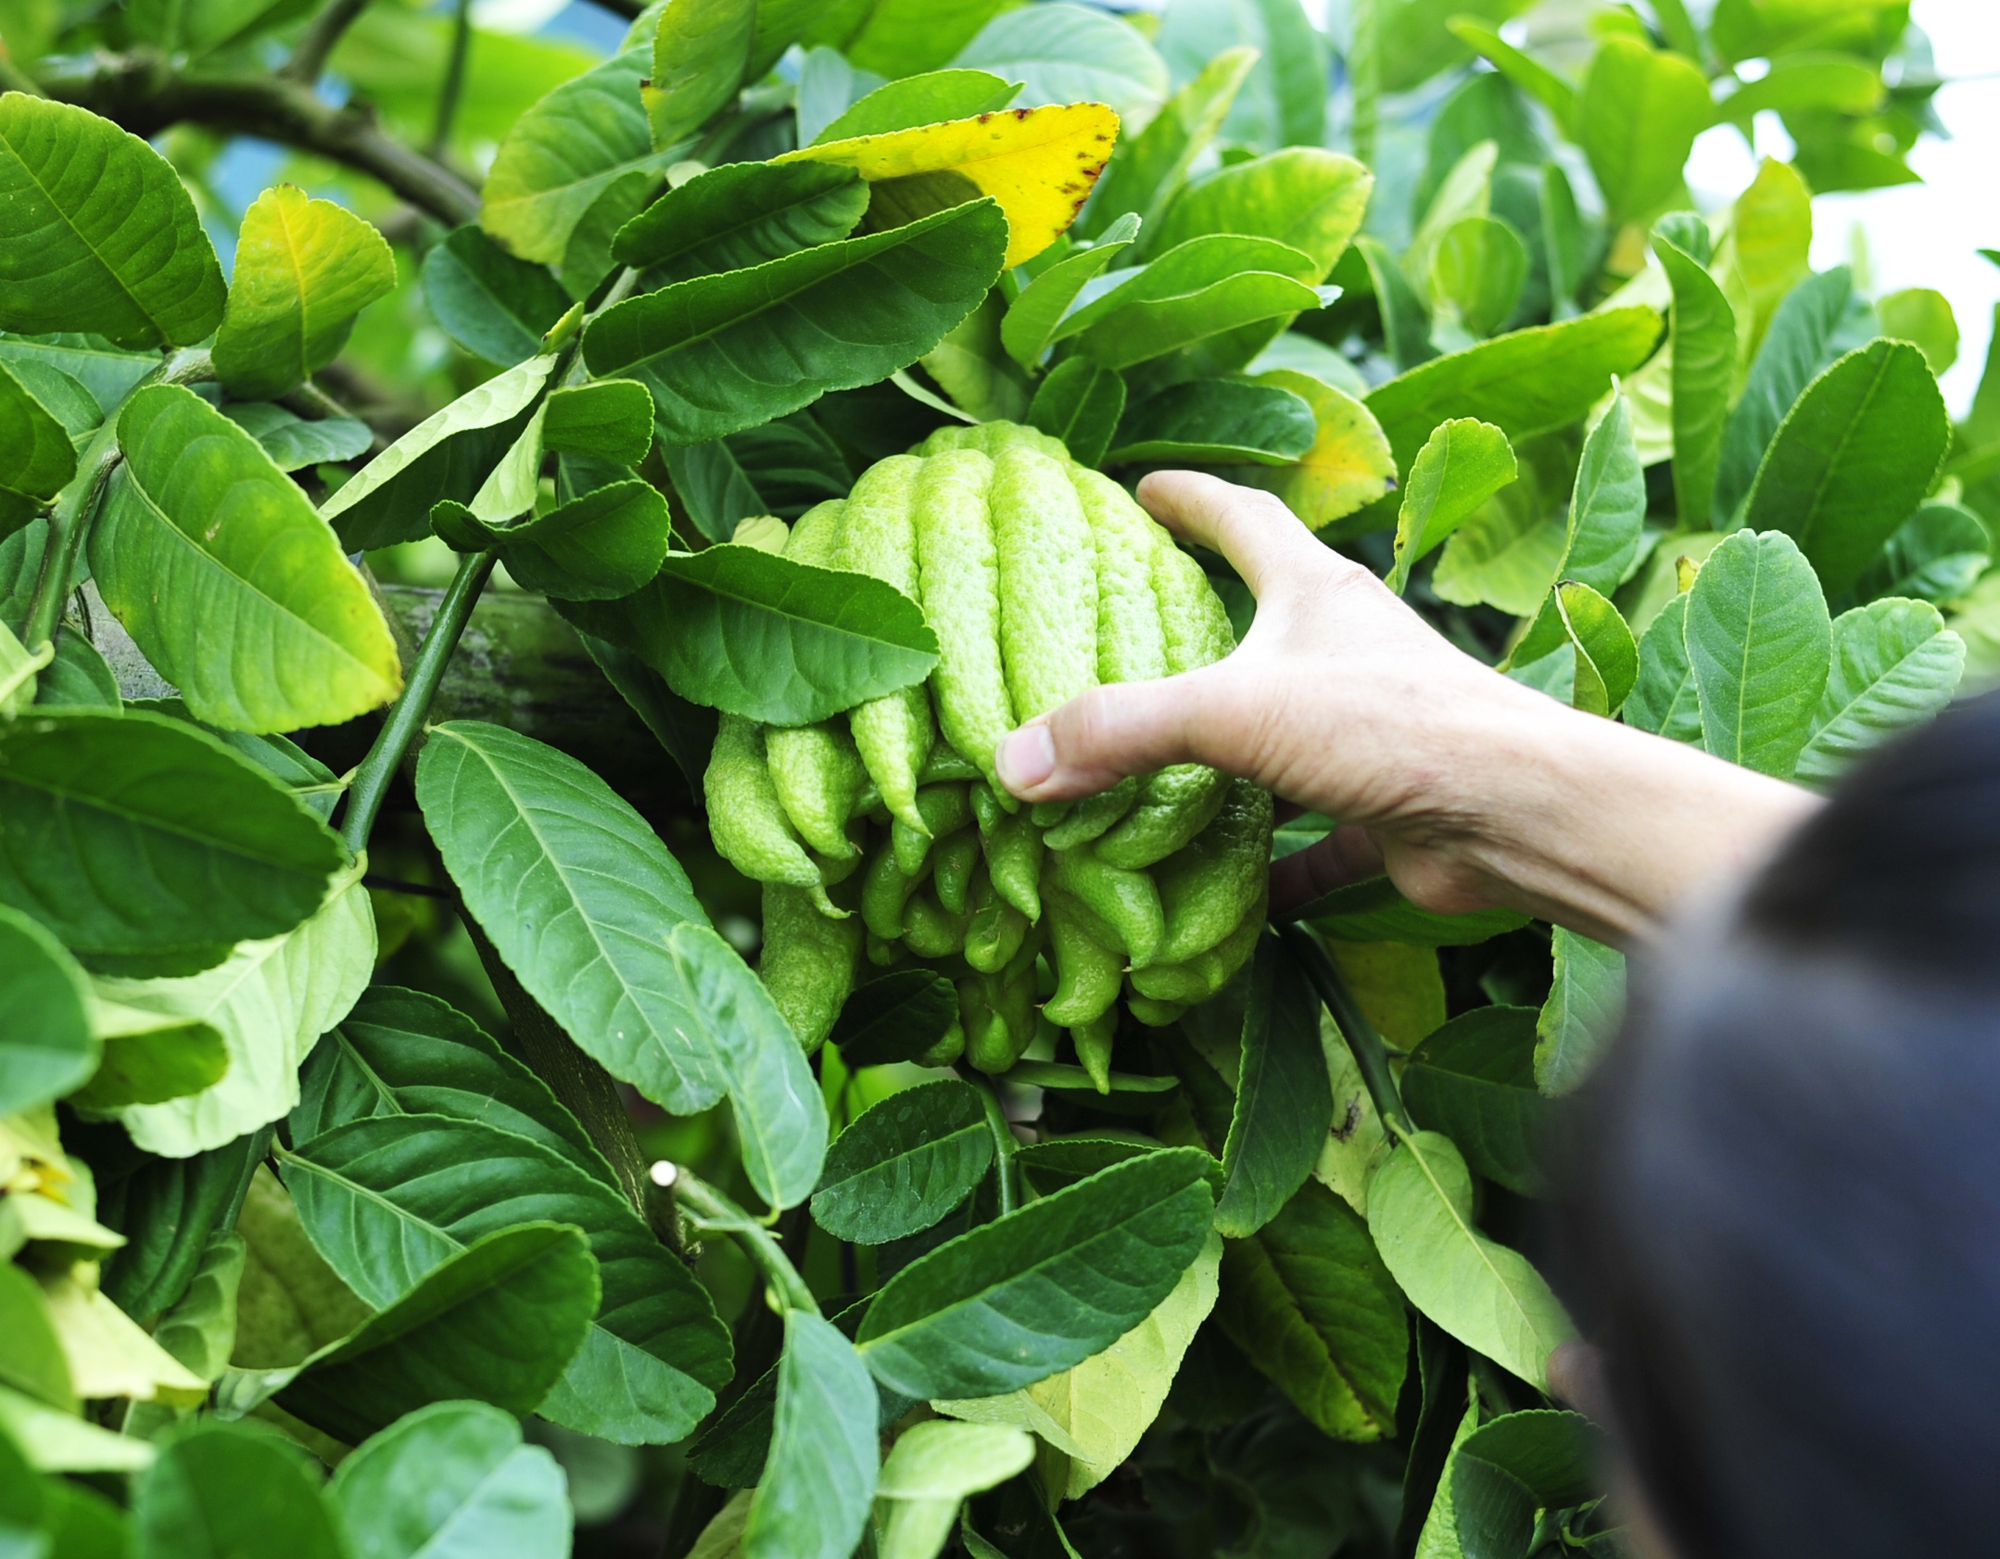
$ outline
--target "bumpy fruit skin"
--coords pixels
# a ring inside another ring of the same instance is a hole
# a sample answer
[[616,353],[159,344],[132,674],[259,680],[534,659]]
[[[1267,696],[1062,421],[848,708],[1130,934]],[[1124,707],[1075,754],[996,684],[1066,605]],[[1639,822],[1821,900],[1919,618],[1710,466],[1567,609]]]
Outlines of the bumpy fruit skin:
[[779,1010],[808,1054],[818,1048],[830,1031],[853,987],[862,945],[862,927],[856,919],[835,920],[820,913],[809,891],[769,882],[763,888],[763,947],[758,971]]
[[[814,727],[772,731],[725,715],[707,781],[716,846],[746,874],[769,883],[767,971],[801,1037],[816,1044],[862,964],[883,969],[925,962],[956,981],[961,1019],[925,1060],[1007,1071],[1032,1041],[1041,1016],[1068,1030],[1078,1060],[1103,1091],[1121,1013],[1158,1027],[1216,992],[1249,956],[1264,920],[1271,820],[1269,796],[1199,765],[1179,765],[1076,802],[1025,807],[996,783],[994,753],[1008,731],[1098,683],[1154,679],[1207,666],[1235,647],[1227,615],[1199,566],[1115,482],[1073,464],[1059,441],[1030,428],[993,423],[939,429],[913,451],[870,467],[848,498],[815,506],[781,540],[784,555],[802,564],[870,573],[919,601],[940,645],[929,679]],[[845,921],[825,890],[852,874],[839,899],[859,912]],[[838,978],[807,979],[812,961],[829,962]],[[826,927],[800,925],[801,906]],[[1037,990],[1053,993],[1037,1015]]]

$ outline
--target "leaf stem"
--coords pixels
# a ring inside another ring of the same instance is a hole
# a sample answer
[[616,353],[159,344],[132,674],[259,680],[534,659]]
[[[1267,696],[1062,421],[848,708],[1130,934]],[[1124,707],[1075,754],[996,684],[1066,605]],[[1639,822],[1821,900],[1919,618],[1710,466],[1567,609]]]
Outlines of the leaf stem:
[[391,782],[428,714],[429,707],[480,593],[496,564],[497,552],[491,549],[463,555],[410,670],[407,683],[354,777],[341,827],[343,839],[356,854],[363,852]]
[[997,1084],[987,1076],[967,1070],[963,1073],[979,1092],[988,1128],[994,1142],[999,1214],[1003,1218],[1017,1209],[1018,1203],[1015,1160],[1019,1145],[999,1099]]
[[122,408],[138,392],[155,384],[185,384],[212,379],[213,363],[206,349],[174,351],[134,386],[122,402],[108,413],[86,446],[75,477],[59,497],[50,517],[49,535],[21,637],[23,645],[31,650],[52,638],[78,560],[109,481],[122,456],[117,437]]
[[817,1316],[820,1312],[815,1298],[771,1230],[683,1166],[677,1166],[674,1187],[682,1206],[691,1214],[695,1228],[711,1232],[725,1232],[735,1236],[749,1258],[788,1308],[804,1310]]
[[1306,974],[1336,1024],[1353,1055],[1377,1113],[1387,1127],[1401,1135],[1416,1129],[1401,1099],[1382,1038],[1362,1012],[1323,942],[1303,925],[1291,924],[1275,928]]
[[440,161],[444,159],[462,93],[469,51],[471,27],[470,0],[457,0],[450,52],[440,92],[434,130],[428,150],[429,156]]

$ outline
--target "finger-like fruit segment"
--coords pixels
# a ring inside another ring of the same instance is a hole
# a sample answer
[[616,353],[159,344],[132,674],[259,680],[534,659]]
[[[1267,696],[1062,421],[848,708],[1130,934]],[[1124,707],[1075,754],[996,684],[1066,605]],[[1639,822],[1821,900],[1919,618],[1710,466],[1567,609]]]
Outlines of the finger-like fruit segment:
[[925,461],[917,484],[913,512],[922,606],[939,643],[939,662],[931,677],[943,738],[990,782],[994,779],[993,759],[999,743],[1016,723],[1001,656],[1001,610],[998,553],[989,508],[993,463],[978,451],[948,451]]
[[1039,880],[1044,850],[1041,833],[1026,813],[1006,814],[1000,807],[995,792],[981,782],[971,786],[972,803],[982,839],[989,874],[998,895],[1034,922],[1041,918]]
[[920,891],[911,895],[903,908],[903,944],[920,958],[942,959],[960,950],[967,933],[968,916],[964,914],[953,915],[943,909],[928,892]]
[[1155,965],[1133,971],[1130,978],[1133,989],[1141,995],[1159,1001],[1191,1005],[1213,998],[1249,957],[1264,926],[1264,908],[1261,895],[1258,903],[1220,943],[1183,963]]
[[1097,599],[1097,670],[1100,683],[1115,683],[1158,679],[1168,672],[1160,599],[1153,586],[1153,554],[1159,545],[1158,528],[1121,486],[1096,472],[1077,467],[1070,473],[1094,540]]
[[773,784],[786,815],[808,845],[833,860],[851,860],[859,851],[847,834],[847,827],[868,777],[852,739],[843,722],[831,721],[816,726],[766,729],[766,752]]
[[742,717],[723,714],[703,786],[712,836],[719,853],[740,871],[755,880],[812,888],[820,886],[821,874],[807,854],[781,804],[766,761],[764,728]]
[[1127,814],[1140,793],[1141,785],[1137,776],[1128,776],[1106,791],[1083,799],[1059,822],[1047,830],[1044,843],[1051,850],[1065,850],[1089,843],[1119,823]]
[[1225,801],[1211,825],[1184,848],[1162,862],[1152,878],[1159,886],[1167,930],[1156,956],[1160,964],[1181,964],[1220,944],[1266,895],[1273,808],[1270,794],[1240,778],[1229,783]]
[[1018,446],[1004,450],[994,461],[990,501],[999,565],[1000,643],[1008,688],[1016,717],[1025,721],[1056,708],[1097,683],[1097,594],[1095,542],[1075,488],[1063,464],[1032,449]]
[[810,891],[772,882],[763,887],[763,944],[758,971],[777,1007],[808,1054],[819,1047],[829,1033],[853,987],[862,941],[862,927],[857,919],[833,920],[819,912]]
[[1095,917],[1094,933],[1109,931],[1106,944],[1123,950],[1136,968],[1152,962],[1165,933],[1164,915],[1158,888],[1148,874],[1115,868],[1080,850],[1055,855],[1057,883]]
[[1178,674],[1217,662],[1233,651],[1236,639],[1226,611],[1198,563],[1163,535],[1152,556],[1152,582],[1159,606],[1168,674]]
[[964,828],[939,841],[933,858],[932,873],[933,888],[941,905],[954,914],[964,912],[975,871],[981,860],[979,835],[973,828]]
[[1058,982],[1055,992],[1042,1010],[1052,1023],[1072,1028],[1089,1023],[1113,1007],[1125,974],[1125,957],[1093,936],[1076,899],[1054,887],[1046,896],[1051,951]]
[[1100,1094],[1109,1094],[1112,1054],[1117,1024],[1117,1013],[1114,1006],[1096,1017],[1071,1027],[1071,1037],[1078,1059]]
[[[836,568],[873,575],[913,598],[918,595],[918,558],[913,510],[921,462],[914,456],[895,456],[877,463],[856,482],[839,520],[830,562]],[[919,775],[934,738],[928,698],[921,684],[862,704],[852,712],[852,731],[860,755],[891,813],[919,832],[924,830],[913,803]]]
[[1134,993],[1126,998],[1126,1008],[1139,1023],[1149,1028],[1165,1028],[1178,1021],[1186,1010],[1186,1004],[1173,1002],[1157,1001]]
[[1095,854],[1106,863],[1132,870],[1145,869],[1173,854],[1204,830],[1224,804],[1229,778],[1204,765],[1191,763],[1171,766],[1147,777],[1138,788],[1137,805],[1095,843]]
[[892,848],[882,847],[870,861],[861,891],[860,905],[862,918],[870,934],[893,943],[904,935],[904,911],[906,903],[916,886],[915,880],[901,871]]

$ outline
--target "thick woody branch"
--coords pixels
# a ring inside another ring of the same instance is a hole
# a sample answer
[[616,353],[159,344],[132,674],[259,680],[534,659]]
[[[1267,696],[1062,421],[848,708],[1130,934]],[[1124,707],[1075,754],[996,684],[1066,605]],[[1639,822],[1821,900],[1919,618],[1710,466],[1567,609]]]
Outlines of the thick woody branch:
[[276,79],[186,78],[175,72],[155,53],[138,51],[122,56],[99,57],[90,73],[51,75],[40,83],[49,96],[87,108],[145,139],[178,123],[189,123],[225,133],[251,135],[322,155],[369,175],[413,205],[452,227],[475,219],[479,208],[478,194],[450,170],[385,134],[366,110],[333,108],[296,81]]

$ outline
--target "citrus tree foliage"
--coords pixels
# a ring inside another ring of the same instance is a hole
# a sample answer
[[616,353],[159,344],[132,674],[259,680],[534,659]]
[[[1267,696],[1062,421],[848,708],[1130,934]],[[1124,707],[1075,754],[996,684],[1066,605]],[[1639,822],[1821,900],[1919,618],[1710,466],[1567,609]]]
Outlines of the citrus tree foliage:
[[[1267,925],[1266,866],[1332,826],[1192,765],[1065,807],[1020,807],[992,783],[997,736],[1097,681],[1157,677],[1226,655],[1255,605],[1221,560],[1179,550],[1129,497],[1146,469],[1192,465],[1265,487],[1501,672],[1581,709],[1812,786],[2000,667],[2000,388],[1954,427],[1936,384],[1959,344],[1945,300],[1809,268],[1812,194],[1905,181],[1935,80],[1926,40],[1874,0],[1564,7],[1357,0],[1324,37],[1293,0],[1172,0],[1159,17],[993,0],[663,0],[599,58],[391,0],[130,0],[0,11],[0,1184],[0,1526],[24,1554],[553,1555],[639,1498],[674,1555],[1322,1553],[1475,1557],[1611,1550],[1593,1425],[1546,1398],[1548,1355],[1574,1328],[1521,1244],[1555,1122],[1619,1020],[1621,954],[1501,910],[1446,918],[1366,881]],[[1797,145],[1722,210],[1695,212],[1681,174],[1696,135],[1770,110]],[[234,220],[223,198],[240,134],[286,148],[284,173]]]

